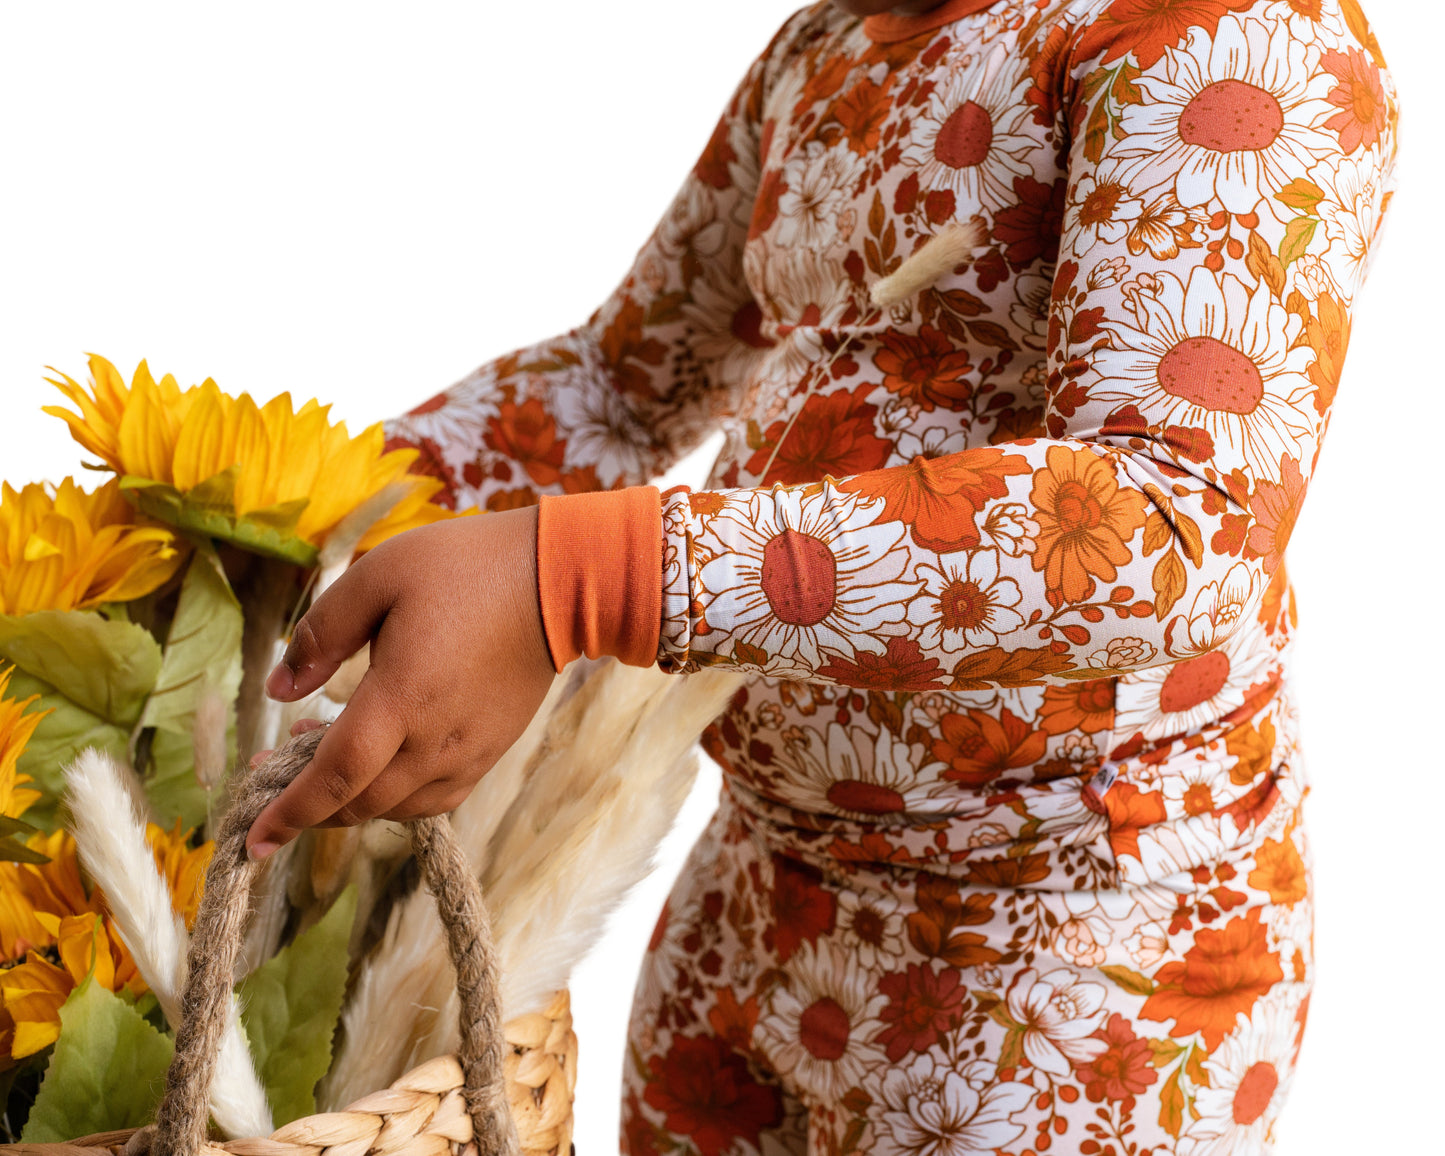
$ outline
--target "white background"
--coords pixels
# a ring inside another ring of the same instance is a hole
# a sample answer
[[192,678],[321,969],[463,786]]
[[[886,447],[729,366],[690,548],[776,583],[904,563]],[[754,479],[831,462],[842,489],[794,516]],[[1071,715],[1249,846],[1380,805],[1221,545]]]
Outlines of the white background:
[[[488,357],[578,323],[611,290],[704,142],[734,83],[792,7],[789,1],[553,0],[546,4],[5,4],[0,13],[0,475],[14,483],[62,476],[80,460],[61,423],[38,414],[47,363],[83,378],[86,351],[102,352],[128,372],[140,358],[188,383],[212,375],[228,391],[321,397],[357,428],[420,401]],[[1438,865],[1445,763],[1426,635],[1442,587],[1439,417],[1442,242],[1436,207],[1445,171],[1437,102],[1428,99],[1445,36],[1438,6],[1413,0],[1365,0],[1404,95],[1402,188],[1362,307],[1327,449],[1289,554],[1303,615],[1301,676],[1318,866],[1320,979],[1299,1077],[1284,1121],[1282,1154],[1417,1150],[1439,1084],[1435,1064],[1441,1028]],[[583,1051],[577,1115],[581,1153],[613,1152],[626,1009],[638,961],[660,903],[717,790],[716,773],[704,775],[654,875],[627,906],[573,985]]]

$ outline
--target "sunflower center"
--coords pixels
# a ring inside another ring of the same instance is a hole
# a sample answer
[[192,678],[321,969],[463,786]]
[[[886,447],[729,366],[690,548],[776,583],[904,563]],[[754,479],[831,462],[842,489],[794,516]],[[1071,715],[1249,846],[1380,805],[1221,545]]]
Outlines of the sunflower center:
[[1056,498],[1056,518],[1065,532],[1087,531],[1098,527],[1103,519],[1103,508],[1099,501],[1081,481],[1071,479],[1060,485]]
[[1218,152],[1258,151],[1271,147],[1284,129],[1283,110],[1277,98],[1266,90],[1239,80],[1227,79],[1210,84],[1194,96],[1184,108],[1179,125],[1179,135],[1185,143]]
[[974,581],[953,580],[942,590],[939,599],[943,628],[947,630],[965,630],[976,629],[988,620],[989,599]]
[[1083,202],[1080,211],[1080,222],[1086,225],[1096,225],[1110,221],[1122,193],[1122,186],[1111,183],[1098,186]]
[[831,997],[824,997],[814,1002],[801,1013],[799,1026],[800,1042],[815,1058],[827,1062],[837,1061],[846,1051],[849,1037],[850,1021],[844,1009]]
[[829,802],[840,809],[867,814],[881,814],[902,811],[904,803],[903,796],[897,791],[882,785],[858,780],[843,780],[831,783],[825,795]]
[[1274,1065],[1265,1061],[1260,1061],[1251,1066],[1246,1072],[1235,1093],[1232,1109],[1235,1122],[1243,1127],[1255,1122],[1266,1110],[1278,1086],[1278,1076]]
[[1229,658],[1223,651],[1215,650],[1176,664],[1165,678],[1160,691],[1160,707],[1164,713],[1176,713],[1186,711],[1212,698],[1222,690],[1228,678],[1230,670]]
[[934,146],[934,155],[942,163],[952,168],[964,168],[978,166],[987,157],[993,138],[993,128],[990,116],[984,108],[970,100],[958,107],[943,123]]
[[1255,362],[1241,351],[1213,337],[1190,337],[1179,342],[1160,359],[1157,376],[1160,387],[1171,395],[1204,408],[1241,415],[1252,413],[1263,397],[1264,386],[1261,372]]
[[789,625],[806,627],[816,625],[828,616],[836,601],[837,569],[835,557],[825,542],[811,535],[789,528],[769,540],[762,551],[761,585],[774,617]]

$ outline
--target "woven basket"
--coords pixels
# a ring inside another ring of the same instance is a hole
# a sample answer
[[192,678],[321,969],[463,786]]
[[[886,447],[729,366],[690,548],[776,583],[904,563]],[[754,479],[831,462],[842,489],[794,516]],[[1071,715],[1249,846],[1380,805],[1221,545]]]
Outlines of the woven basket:
[[223,819],[193,932],[175,1052],[156,1126],[86,1136],[69,1142],[0,1145],[0,1156],[137,1156],[155,1150],[170,1156],[457,1156],[567,1156],[571,1149],[577,1049],[567,991],[558,992],[544,1011],[520,1016],[501,1026],[490,929],[478,884],[444,817],[407,823],[423,878],[437,900],[457,976],[463,1055],[438,1057],[408,1072],[391,1086],[336,1111],[297,1119],[266,1136],[218,1142],[204,1136],[206,1106],[250,888],[259,867],[246,857],[244,838],[255,817],[309,761],[323,732],[313,730],[289,741],[260,767],[243,776],[233,787],[234,804]]

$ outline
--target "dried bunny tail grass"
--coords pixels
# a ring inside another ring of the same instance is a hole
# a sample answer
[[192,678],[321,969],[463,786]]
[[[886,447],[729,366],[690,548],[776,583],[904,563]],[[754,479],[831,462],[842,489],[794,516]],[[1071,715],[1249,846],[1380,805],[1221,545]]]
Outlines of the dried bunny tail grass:
[[[383,938],[362,964],[341,1016],[341,1031],[332,1066],[317,1095],[321,1110],[337,1110],[380,1084],[390,1083],[405,1071],[417,1041],[434,1035],[436,1015],[453,988],[444,935],[433,902],[418,888],[391,908]],[[490,843],[535,763],[539,749],[554,732],[553,716],[568,689],[570,679],[558,678],[530,724],[451,818],[456,839],[480,877]],[[363,834],[363,853],[377,858],[383,850],[370,845],[378,834],[369,824]]]
[[886,308],[902,302],[934,284],[946,273],[969,258],[972,252],[982,246],[987,238],[983,223],[976,218],[966,222],[952,222],[928,240],[891,274],[874,283],[870,292],[871,303],[880,308]]
[[[174,912],[168,886],[158,869],[127,785],[129,771],[103,753],[87,747],[64,771],[73,829],[81,862],[104,895],[109,909],[141,975],[156,996],[171,1027],[179,1025],[179,999],[186,978],[188,942],[183,920]],[[217,1123],[230,1138],[268,1135],[272,1128],[271,1113],[240,1028],[238,1004],[232,995],[209,1107]]]

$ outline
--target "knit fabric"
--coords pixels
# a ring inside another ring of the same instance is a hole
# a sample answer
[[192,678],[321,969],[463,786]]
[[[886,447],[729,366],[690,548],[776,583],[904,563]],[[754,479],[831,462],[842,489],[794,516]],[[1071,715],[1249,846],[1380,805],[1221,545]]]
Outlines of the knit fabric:
[[[1302,776],[1287,665],[1295,614],[1283,557],[1328,425],[1357,297],[1394,179],[1396,93],[1356,0],[1004,0],[863,22],[821,4],[793,16],[746,75],[684,186],[617,291],[582,329],[492,362],[391,427],[447,484],[456,505],[502,508],[554,493],[640,485],[720,427],[727,439],[708,488],[663,495],[658,659],[672,671],[727,665],[756,675],[705,739],[724,769],[725,799],[659,923],[633,1009],[625,1151],[946,1153],[980,1151],[1262,1152],[1288,1089],[1314,978]],[[979,253],[916,298],[876,314],[868,290],[946,223],[979,218],[988,237]]]

